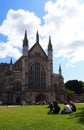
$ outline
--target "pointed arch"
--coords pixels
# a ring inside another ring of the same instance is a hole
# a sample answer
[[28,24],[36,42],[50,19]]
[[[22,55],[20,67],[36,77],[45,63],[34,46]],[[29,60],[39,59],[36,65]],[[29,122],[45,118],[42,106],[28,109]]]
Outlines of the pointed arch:
[[38,89],[45,89],[46,87],[46,70],[44,66],[42,66],[44,65],[38,62],[36,62],[32,64],[29,70],[29,88]]

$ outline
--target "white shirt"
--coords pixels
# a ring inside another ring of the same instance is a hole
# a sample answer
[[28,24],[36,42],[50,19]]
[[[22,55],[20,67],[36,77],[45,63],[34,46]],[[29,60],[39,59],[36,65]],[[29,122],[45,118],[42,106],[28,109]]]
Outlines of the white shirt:
[[65,112],[68,113],[72,112],[72,111],[69,105],[67,104],[68,105],[64,105]]

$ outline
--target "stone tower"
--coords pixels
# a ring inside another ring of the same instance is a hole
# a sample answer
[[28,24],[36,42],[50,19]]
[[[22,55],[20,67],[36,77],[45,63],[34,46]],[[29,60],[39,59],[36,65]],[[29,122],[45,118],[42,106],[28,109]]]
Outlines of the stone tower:
[[27,84],[28,86],[28,42],[27,35],[27,31],[25,29],[25,34],[23,42],[23,50],[22,63],[22,90],[25,91],[26,89]]
[[53,52],[51,40],[51,37],[49,36],[48,50],[48,86],[52,87],[50,86],[52,86],[52,81],[53,67]]

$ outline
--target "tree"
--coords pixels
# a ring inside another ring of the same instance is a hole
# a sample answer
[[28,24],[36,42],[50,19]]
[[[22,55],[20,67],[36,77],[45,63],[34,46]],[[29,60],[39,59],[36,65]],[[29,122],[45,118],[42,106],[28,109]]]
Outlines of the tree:
[[84,82],[83,81],[79,81],[79,85],[81,89],[81,93],[84,93]]
[[71,90],[75,92],[73,93],[80,94],[84,92],[84,82],[82,81],[74,80],[70,80],[65,83],[65,88]]

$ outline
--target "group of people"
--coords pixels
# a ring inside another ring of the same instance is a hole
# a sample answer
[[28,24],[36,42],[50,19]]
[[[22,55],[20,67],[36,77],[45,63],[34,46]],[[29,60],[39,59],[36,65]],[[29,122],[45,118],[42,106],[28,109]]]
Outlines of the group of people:
[[[48,107],[49,108],[51,109],[49,110],[48,114],[59,114],[57,113],[65,114],[69,114],[73,112],[76,112],[76,108],[75,104],[71,101],[67,102],[64,103],[64,107],[62,111],[61,109],[60,106],[59,107],[58,102],[54,101],[55,102],[50,103]],[[60,109],[61,111],[60,113]]]

